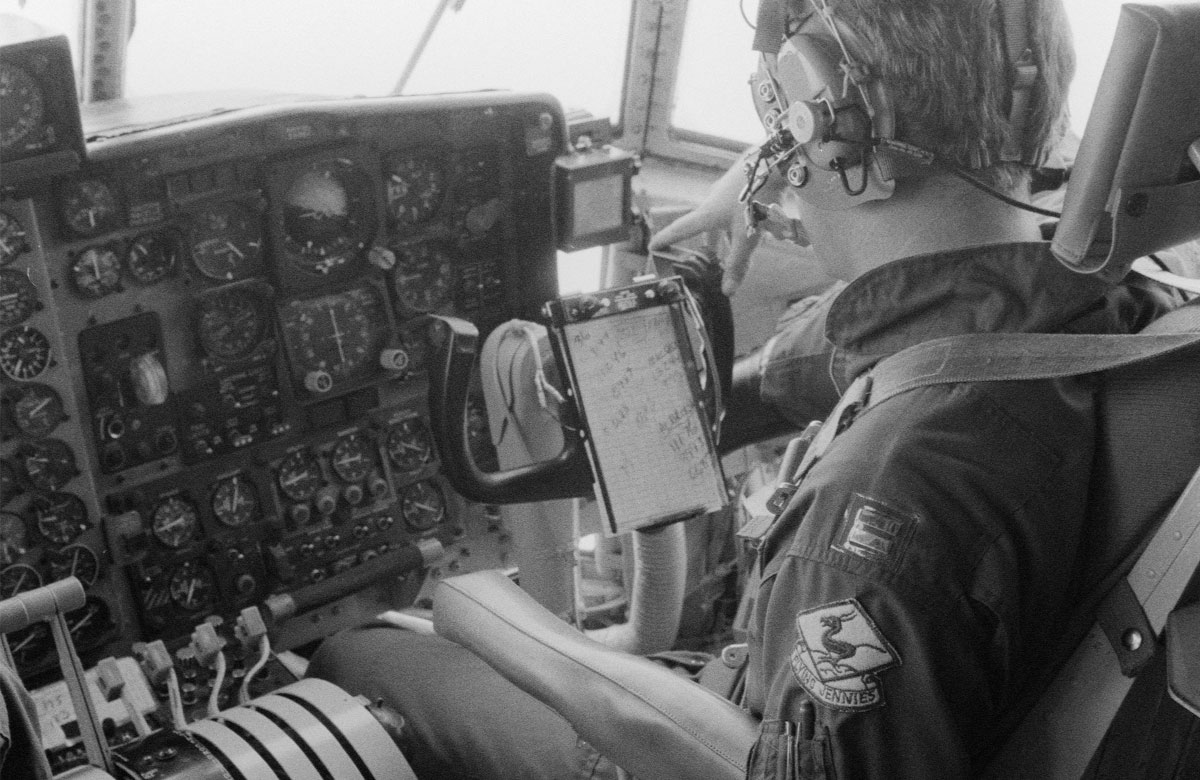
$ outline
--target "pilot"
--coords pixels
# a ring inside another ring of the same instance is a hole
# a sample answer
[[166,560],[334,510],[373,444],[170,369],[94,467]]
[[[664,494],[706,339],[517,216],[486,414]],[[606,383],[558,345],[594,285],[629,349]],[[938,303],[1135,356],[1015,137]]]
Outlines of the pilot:
[[[876,405],[846,404],[825,424],[837,432],[760,544],[742,705],[762,722],[748,761],[750,778],[962,778],[984,767],[1021,693],[1056,656],[1059,630],[1071,601],[1095,437],[1093,381],[1085,378],[936,385],[905,392]],[[787,145],[771,147],[746,178],[738,166],[719,182],[690,223],[668,227],[658,244],[741,207],[742,189],[751,201],[794,189],[790,215],[824,268],[842,283],[786,327],[808,328],[808,343],[828,356],[820,367],[834,389],[865,401],[871,367],[912,344],[954,334],[1004,332],[1124,333],[1137,330],[1173,304],[1166,294],[1073,273],[1052,256],[1034,217],[964,180],[960,172],[1018,200],[1029,195],[1029,165],[1065,131],[1065,97],[1075,61],[1060,0],[1024,2],[1033,84],[1014,91],[999,1],[982,0],[764,0],[759,28],[768,73],[787,91],[787,57],[831,57],[838,82],[853,75],[852,94],[864,96],[859,117],[891,104],[890,144],[879,144],[882,128],[838,130],[861,138],[824,163],[817,146],[805,146],[806,177],[770,163]],[[410,719],[418,768],[438,777],[590,777],[613,771],[547,708],[505,683],[464,650],[439,639],[377,626],[335,636],[314,656],[312,670],[356,692],[385,697]],[[878,176],[873,157],[887,152],[892,176]],[[1009,112],[1015,99],[1027,103],[1028,112]]]

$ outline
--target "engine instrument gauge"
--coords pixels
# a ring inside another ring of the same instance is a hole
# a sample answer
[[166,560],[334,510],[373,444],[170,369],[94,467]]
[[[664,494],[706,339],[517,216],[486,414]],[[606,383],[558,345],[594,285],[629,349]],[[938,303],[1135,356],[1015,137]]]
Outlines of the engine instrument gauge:
[[264,302],[246,287],[236,287],[205,296],[198,301],[198,318],[197,331],[201,346],[209,356],[223,360],[236,360],[250,355],[262,341],[267,329],[267,320],[264,309]]
[[95,646],[108,632],[113,627],[109,609],[105,602],[95,597],[89,597],[83,606],[64,615],[68,630],[76,646],[84,648]]
[[214,576],[209,568],[194,561],[188,561],[173,571],[169,579],[168,590],[172,602],[181,609],[191,612],[196,612],[208,609],[213,603],[216,589]]
[[8,63],[0,63],[0,101],[6,108],[0,115],[0,150],[16,149],[27,140],[41,136],[45,121],[45,100],[38,82],[24,69]]
[[0,570],[0,599],[6,599],[23,592],[35,589],[42,586],[43,580],[39,572],[31,565],[17,563]]
[[34,495],[29,510],[40,534],[50,542],[60,545],[70,544],[88,527],[87,510],[85,505],[79,497],[71,493],[59,492],[45,492]]
[[194,537],[199,525],[196,508],[187,500],[179,496],[171,496],[158,503],[153,510],[151,518],[151,529],[156,539],[167,547],[174,549],[182,547]]
[[0,211],[0,266],[7,265],[30,249],[25,228],[17,218],[4,211]]
[[62,400],[57,391],[49,385],[38,383],[29,383],[17,387],[10,391],[8,398],[11,404],[11,413],[17,429],[24,434],[35,438],[46,436],[56,428],[66,417]]
[[250,480],[242,475],[234,475],[218,482],[212,493],[211,506],[214,515],[219,522],[228,527],[240,527],[254,519],[258,513],[258,500],[256,488]]
[[53,491],[62,487],[79,473],[76,464],[74,453],[69,445],[60,439],[50,438],[24,443],[16,450],[16,457],[24,470],[26,478],[32,486],[40,490]]
[[289,301],[280,310],[280,329],[286,344],[295,382],[310,392],[328,392],[350,381],[368,376],[379,369],[378,359],[388,340],[390,320],[382,291],[369,283],[339,293]]
[[342,436],[334,446],[330,457],[333,470],[344,481],[350,483],[358,483],[366,478],[376,461],[376,451],[373,443],[366,433],[360,431]]
[[241,201],[225,201],[202,208],[191,214],[189,236],[192,261],[198,271],[207,278],[218,280],[235,280],[253,275],[259,270],[263,246],[261,215],[257,209]]
[[85,587],[90,587],[98,580],[101,570],[101,565],[99,557],[96,552],[86,545],[77,543],[68,545],[55,552],[51,552],[48,556],[50,569],[52,576],[56,580],[71,576],[77,577]]
[[407,486],[402,493],[402,511],[404,520],[409,529],[415,532],[426,531],[436,526],[445,517],[445,503],[440,489],[433,483],[422,480]]
[[5,327],[18,324],[29,318],[39,307],[37,289],[26,274],[16,269],[0,268],[0,326]]
[[85,297],[98,298],[121,290],[121,262],[117,253],[109,246],[95,246],[87,248],[78,255],[71,267],[71,279],[76,290]]
[[8,377],[20,381],[26,381],[36,378],[49,366],[51,358],[51,346],[49,340],[41,331],[29,326],[19,326],[0,334],[0,368]]
[[416,225],[426,221],[436,213],[445,196],[446,178],[439,154],[427,151],[413,151],[390,155],[386,162],[386,193],[388,214],[397,228]]
[[426,427],[421,418],[413,417],[393,423],[388,430],[385,446],[390,460],[397,469],[406,472],[415,471],[434,461],[433,445]]
[[134,239],[126,255],[126,265],[131,276],[137,281],[143,284],[152,284],[165,278],[176,270],[180,249],[180,241],[175,234],[169,232],[146,233]]
[[324,275],[349,264],[361,256],[376,232],[375,204],[371,178],[350,159],[334,158],[313,162],[295,175],[285,186],[282,203],[282,234],[290,261],[301,270],[311,274]]
[[49,624],[45,622],[36,622],[26,628],[8,635],[7,639],[14,659],[19,668],[27,668],[44,659],[53,647],[50,631]]
[[394,272],[394,286],[401,313],[407,317],[430,313],[453,314],[455,297],[461,280],[453,257],[444,247],[428,244],[414,244],[396,248],[397,261]]
[[301,449],[288,454],[279,464],[277,474],[277,482],[284,495],[293,501],[306,501],[314,496],[323,483],[319,462],[311,450]]
[[61,195],[62,216],[67,226],[76,234],[82,236],[92,236],[117,227],[119,212],[119,207],[116,195],[107,183],[98,179],[87,179],[70,182],[66,185]]
[[0,513],[0,567],[8,566],[16,562],[28,549],[28,532],[24,519],[15,513],[5,511]]

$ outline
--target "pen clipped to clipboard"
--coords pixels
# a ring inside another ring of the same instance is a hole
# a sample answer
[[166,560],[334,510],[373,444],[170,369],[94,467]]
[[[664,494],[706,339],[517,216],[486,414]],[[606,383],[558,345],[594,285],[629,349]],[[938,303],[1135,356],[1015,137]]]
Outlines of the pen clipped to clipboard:
[[724,508],[729,501],[702,390],[703,359],[698,357],[689,333],[692,302],[680,277],[668,277],[596,293],[565,297],[545,305],[557,354],[580,411],[597,501],[607,535],[660,525]]

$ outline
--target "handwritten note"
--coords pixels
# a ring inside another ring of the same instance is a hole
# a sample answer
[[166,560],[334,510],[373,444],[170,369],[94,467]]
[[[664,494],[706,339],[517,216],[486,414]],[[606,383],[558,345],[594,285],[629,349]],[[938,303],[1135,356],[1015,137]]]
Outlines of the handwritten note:
[[667,306],[654,306],[621,314],[570,324],[565,329],[579,395],[588,427],[598,481],[597,498],[610,531],[621,532],[696,513],[721,509],[726,499],[719,463],[705,429],[705,416],[693,390]]

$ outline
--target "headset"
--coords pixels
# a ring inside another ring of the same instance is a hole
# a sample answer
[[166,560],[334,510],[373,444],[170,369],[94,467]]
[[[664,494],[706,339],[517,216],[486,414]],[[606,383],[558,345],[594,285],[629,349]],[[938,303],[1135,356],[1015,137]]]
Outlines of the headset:
[[[813,9],[791,30],[781,0],[763,0],[759,7],[754,48],[761,52],[758,69],[750,81],[755,108],[769,136],[747,165],[747,184],[741,199],[747,202],[766,180],[771,168],[779,171],[802,199],[824,210],[844,210],[868,201],[888,199],[895,189],[895,179],[934,164],[946,165],[961,177],[1014,205],[1019,204],[926,150],[895,137],[895,118],[891,99],[881,79],[871,70],[865,42],[852,28],[834,14],[827,0],[807,0]],[[1012,87],[1009,120],[1013,131],[1009,143],[999,153],[999,159],[1034,164],[1044,156],[1043,149],[1025,150],[1025,138],[1033,88],[1037,86],[1038,70],[1029,41],[1025,0],[999,0]],[[991,162],[989,154],[972,161],[972,168],[984,168]]]

